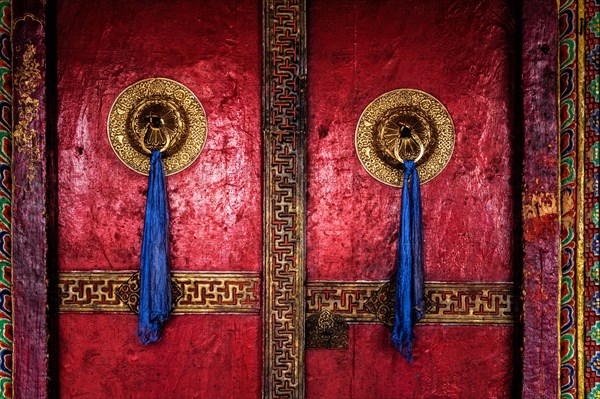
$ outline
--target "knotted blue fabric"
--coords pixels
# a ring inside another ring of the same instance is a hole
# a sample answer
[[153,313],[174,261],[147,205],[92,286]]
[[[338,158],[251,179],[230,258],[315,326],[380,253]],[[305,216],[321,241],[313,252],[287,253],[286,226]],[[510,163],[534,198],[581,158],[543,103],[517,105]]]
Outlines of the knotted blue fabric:
[[169,268],[169,235],[168,231],[169,221],[165,174],[160,150],[153,150],[150,163],[149,182],[143,233],[140,273],[140,288],[138,330],[137,334],[141,343],[146,344],[157,341],[160,337],[161,326],[166,322],[172,306],[170,269]]
[[397,253],[397,263],[394,325],[392,335],[393,344],[408,362],[412,364],[413,325],[424,316],[424,285],[423,262],[423,235],[420,184],[415,162],[411,160],[404,160],[405,169],[402,196],[401,212]]

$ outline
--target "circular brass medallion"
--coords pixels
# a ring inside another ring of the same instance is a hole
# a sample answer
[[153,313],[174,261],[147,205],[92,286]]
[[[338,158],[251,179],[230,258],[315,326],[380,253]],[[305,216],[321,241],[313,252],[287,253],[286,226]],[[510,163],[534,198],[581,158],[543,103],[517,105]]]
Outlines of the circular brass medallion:
[[437,176],[449,162],[454,148],[455,136],[453,122],[447,110],[442,103],[428,93],[412,89],[398,89],[386,93],[372,101],[362,113],[356,128],[355,143],[358,158],[369,174],[379,181],[394,187],[403,187],[403,174],[402,159],[417,159],[417,169],[421,183],[425,183]]
[[113,104],[109,114],[107,128],[109,141],[118,158],[130,168],[139,173],[147,175],[149,171],[151,149],[161,149],[166,176],[183,170],[192,164],[200,154],[206,142],[208,128],[205,112],[199,100],[188,88],[177,82],[166,78],[153,78],[139,81],[131,85],[121,92]]

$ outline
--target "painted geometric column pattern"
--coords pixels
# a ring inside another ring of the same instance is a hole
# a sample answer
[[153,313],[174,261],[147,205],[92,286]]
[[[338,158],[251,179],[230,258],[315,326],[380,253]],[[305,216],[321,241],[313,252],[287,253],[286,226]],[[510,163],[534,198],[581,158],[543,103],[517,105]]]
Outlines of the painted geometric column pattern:
[[600,140],[600,0],[586,0],[584,6],[584,15],[580,26],[581,42],[585,44],[579,53],[581,57],[580,65],[584,65],[585,77],[582,82],[582,97],[580,101],[583,123],[580,130],[583,134],[584,148],[583,160],[584,168],[584,183],[583,187],[584,203],[583,207],[585,215],[583,222],[584,235],[585,299],[586,306],[585,317],[585,360],[586,364],[585,381],[585,390],[588,399],[600,399],[600,286],[599,241],[599,176],[598,171],[600,164],[599,148]]
[[576,345],[577,329],[576,317],[577,313],[577,306],[576,284],[577,280],[576,257],[577,182],[576,177],[577,125],[576,111],[577,103],[577,30],[577,2],[573,0],[561,0],[559,8],[559,53],[560,77],[559,90],[560,110],[559,114],[560,122],[560,181],[561,215],[561,265],[562,269],[561,282],[560,348],[561,364],[561,397],[572,399],[577,397],[577,349]]
[[11,51],[11,7],[10,0],[2,0],[0,4],[0,398],[12,398],[12,350],[13,346],[12,317],[11,245],[11,177],[10,173],[12,116]]
[[306,139],[306,103],[305,99],[306,57],[305,0],[264,0],[263,108],[264,218],[264,290],[263,311],[264,361],[263,398],[304,398],[304,370],[305,264],[305,179]]

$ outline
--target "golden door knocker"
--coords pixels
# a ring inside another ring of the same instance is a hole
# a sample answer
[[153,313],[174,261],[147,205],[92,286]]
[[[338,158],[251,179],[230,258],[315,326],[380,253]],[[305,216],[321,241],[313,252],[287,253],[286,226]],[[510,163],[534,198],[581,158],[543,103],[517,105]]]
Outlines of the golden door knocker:
[[164,78],[153,78],[139,81],[131,85],[121,92],[113,104],[109,114],[107,129],[110,143],[117,156],[123,163],[136,172],[147,175],[149,171],[151,151],[157,149],[161,151],[166,175],[171,175],[185,169],[197,159],[205,144],[208,130],[206,114],[200,102],[190,89],[175,81]]
[[429,94],[422,91],[411,89],[398,89],[383,94],[374,100],[365,108],[357,124],[355,136],[355,146],[358,157],[363,166],[372,177],[390,186],[402,187],[404,173],[403,160],[415,160],[421,183],[426,183],[439,174],[448,163],[453,153],[455,138],[453,122],[447,110],[441,102]]
[[414,335],[413,327],[425,314],[423,222],[420,185],[437,176],[448,164],[454,148],[454,127],[448,111],[436,98],[424,92],[410,89],[398,89],[384,94],[372,101],[363,112],[356,127],[355,144],[358,158],[369,174],[385,184],[402,188],[395,271],[394,313],[391,340],[393,345],[407,361],[411,364]]
[[166,175],[171,175],[184,169],[193,163],[203,149],[207,135],[206,114],[199,100],[187,87],[170,79],[154,78],[136,82],[121,92],[111,107],[107,127],[109,141],[118,158],[132,170],[147,175],[148,184],[140,258],[138,313],[138,335],[140,343],[147,345],[160,339],[162,328],[168,319],[174,304],[174,286],[170,271],[170,224]]

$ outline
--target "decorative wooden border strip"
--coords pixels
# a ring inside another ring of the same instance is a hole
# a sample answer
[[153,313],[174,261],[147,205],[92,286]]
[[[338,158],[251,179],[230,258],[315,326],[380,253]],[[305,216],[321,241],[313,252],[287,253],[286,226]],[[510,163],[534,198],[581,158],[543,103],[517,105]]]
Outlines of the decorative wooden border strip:
[[[172,276],[173,281],[179,288],[181,293],[173,308],[173,314],[184,314],[213,313],[258,314],[260,310],[260,275],[256,273],[185,272],[174,272]],[[60,300],[59,311],[64,312],[131,312],[135,308],[139,297],[138,273],[134,271],[102,272],[62,272],[59,276],[59,294]],[[122,295],[126,291],[126,296]]]
[[577,205],[582,207],[583,216],[581,225],[583,257],[582,262],[585,285],[584,301],[585,311],[583,317],[584,331],[581,338],[585,353],[585,393],[592,398],[600,397],[600,242],[599,211],[600,149],[600,0],[579,0],[581,29],[579,33],[578,50],[580,95],[579,104],[581,151],[579,164],[581,187],[580,193],[582,201]]
[[515,95],[515,100],[522,99],[522,115],[517,114],[515,130],[524,132],[516,135],[514,149],[516,159],[523,159],[523,164],[515,163],[515,180],[511,183],[515,189],[515,212],[521,211],[521,223],[517,224],[514,236],[517,260],[522,250],[522,270],[517,270],[516,281],[522,280],[522,318],[519,325],[522,329],[521,356],[515,363],[523,368],[523,380],[518,377],[514,380],[515,391],[521,390],[523,399],[558,398],[559,356],[558,334],[559,312],[559,260],[558,247],[560,242],[558,184],[558,90],[558,2],[529,0],[517,3],[521,12],[521,84]]
[[52,232],[55,210],[48,207],[52,201],[48,194],[48,184],[53,182],[51,157],[51,135],[48,131],[47,117],[46,86],[46,5],[43,0],[12,2],[13,119],[12,150],[12,266],[13,289],[12,293],[14,338],[13,361],[14,397],[19,398],[45,398],[49,396],[49,370],[48,295],[48,272],[52,267],[48,231]]
[[[426,282],[426,296],[429,303],[428,312],[421,324],[513,324],[516,317],[514,285],[510,283],[466,283]],[[216,313],[240,313],[259,314],[259,297],[260,275],[255,273],[188,272],[174,272],[172,277],[181,294],[173,309],[173,314]],[[379,323],[383,321],[377,315],[393,309],[393,296],[389,292],[389,281],[351,282],[327,281],[307,282],[306,289],[307,314],[312,314],[327,310],[351,323]],[[132,306],[118,293],[126,286],[128,293],[139,294],[137,271],[104,271],[82,272],[60,272],[59,282],[60,312],[132,312]]]
[[[428,303],[428,312],[420,324],[515,324],[517,312],[515,288],[513,283],[467,283],[425,282],[425,293]],[[393,317],[393,297],[390,293],[388,281],[352,282],[317,281],[307,283],[307,311],[309,315],[327,310],[340,317],[346,322],[355,323],[385,323],[387,318]]]
[[560,393],[566,397],[576,398],[579,387],[575,383],[577,372],[576,342],[577,330],[576,318],[577,312],[577,297],[574,293],[577,285],[576,257],[577,251],[576,227],[577,213],[577,183],[576,179],[577,127],[576,109],[578,105],[577,74],[577,2],[570,0],[559,0],[559,98],[560,192],[561,206],[560,215],[561,232],[560,265],[561,281],[559,333],[560,363]]
[[263,398],[303,398],[305,390],[304,374],[305,260],[305,189],[306,129],[307,120],[305,88],[306,82],[306,0],[263,0],[263,11],[263,157],[264,265],[263,340],[264,344]]
[[341,317],[347,322],[370,322],[375,323],[379,322],[376,316],[365,308],[365,303],[377,293],[387,281],[353,282],[325,281],[311,281],[306,283],[306,292],[307,314],[318,313],[322,311],[327,310]]
[[12,118],[11,111],[12,107],[11,32],[11,0],[1,0],[0,5],[0,238],[0,295],[1,299],[0,304],[0,397],[5,398],[12,397],[12,362],[13,342],[11,298],[12,294],[11,255],[10,241],[11,237],[11,196],[12,186],[10,169],[12,129]]

